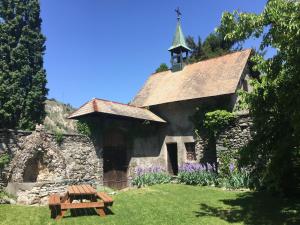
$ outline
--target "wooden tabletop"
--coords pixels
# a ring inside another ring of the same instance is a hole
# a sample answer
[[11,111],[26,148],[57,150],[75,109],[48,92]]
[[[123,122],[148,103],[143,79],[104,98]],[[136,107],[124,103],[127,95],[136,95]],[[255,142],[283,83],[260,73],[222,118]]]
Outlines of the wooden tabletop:
[[94,195],[96,194],[96,190],[89,185],[73,185],[68,187],[68,191],[69,195]]

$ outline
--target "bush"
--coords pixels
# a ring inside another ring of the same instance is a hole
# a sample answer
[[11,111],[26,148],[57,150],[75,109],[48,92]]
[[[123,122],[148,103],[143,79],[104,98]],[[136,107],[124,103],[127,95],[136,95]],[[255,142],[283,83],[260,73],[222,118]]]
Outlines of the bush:
[[244,168],[239,168],[236,164],[238,161],[237,156],[238,156],[237,152],[235,152],[231,150],[227,151],[219,152],[218,178],[219,180],[219,185],[228,189],[230,189],[249,188],[251,183],[249,170],[248,170]]
[[90,136],[91,136],[92,132],[90,125],[90,124],[84,121],[77,121],[77,129],[78,133],[83,135]]
[[217,184],[217,174],[215,171],[215,167],[214,165],[206,164],[199,164],[193,163],[195,164],[185,164],[181,167],[179,168],[178,179],[179,182],[184,184],[193,185],[200,185],[204,186],[211,185],[216,186]]
[[0,169],[4,168],[4,166],[8,164],[10,161],[10,157],[6,152],[4,155],[3,153],[0,157]]
[[56,141],[58,145],[61,145],[63,141],[63,133],[59,131],[56,131],[54,134],[55,141]]
[[235,121],[235,117],[236,118],[234,114],[225,110],[214,110],[216,111],[208,112],[206,113],[204,119],[204,127],[215,134],[219,132]]
[[220,151],[218,154],[219,161],[218,166],[218,172],[219,176],[224,177],[230,176],[232,171],[232,167],[235,167],[235,163],[237,156],[237,152],[236,154],[233,150],[229,150],[227,151]]
[[224,187],[228,189],[236,189],[245,188],[249,188],[251,183],[250,174],[246,169],[242,169],[240,170],[231,171],[233,172],[228,176],[219,178],[219,180],[220,186]]
[[138,187],[150,186],[156,184],[161,184],[170,183],[171,179],[171,176],[164,171],[164,170],[159,167],[152,167],[144,169],[142,168],[137,168],[136,173],[136,175],[132,182],[132,184]]

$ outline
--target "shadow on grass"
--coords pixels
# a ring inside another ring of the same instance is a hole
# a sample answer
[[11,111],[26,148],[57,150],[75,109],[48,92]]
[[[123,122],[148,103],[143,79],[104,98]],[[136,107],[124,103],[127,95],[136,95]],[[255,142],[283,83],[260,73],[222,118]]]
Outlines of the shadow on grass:
[[253,225],[260,224],[272,225],[275,224],[288,224],[293,225],[300,224],[300,199],[284,199],[271,196],[266,193],[254,192],[256,193],[245,193],[241,194],[235,199],[231,199],[219,200],[226,205],[223,207],[216,207],[210,206],[206,204],[200,204],[200,210],[195,213],[197,217],[208,216],[217,217],[221,219],[231,223],[236,222],[242,222],[245,224]]
[[[80,216],[92,216],[97,215],[98,217],[97,211],[96,213],[95,209],[91,208],[86,208],[88,209],[72,209],[70,210],[70,214],[66,214],[68,215],[64,216],[64,218],[70,218]],[[108,208],[106,208],[104,209],[106,216],[110,215],[114,215],[114,213]]]

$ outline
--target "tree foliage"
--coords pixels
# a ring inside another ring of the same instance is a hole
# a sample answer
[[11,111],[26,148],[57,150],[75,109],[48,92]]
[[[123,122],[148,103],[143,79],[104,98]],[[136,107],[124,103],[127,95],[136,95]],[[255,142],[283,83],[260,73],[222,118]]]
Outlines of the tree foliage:
[[168,71],[169,69],[166,63],[164,63],[160,64],[160,66],[156,69],[155,73],[163,72],[164,71]]
[[38,0],[0,0],[0,92],[0,127],[12,128],[33,129],[36,123],[41,123],[45,114],[44,109],[44,103],[47,94],[46,81],[46,73],[43,67],[43,56],[45,49],[45,38],[41,33],[40,5]]
[[215,32],[210,34],[206,38],[203,43],[200,37],[199,36],[196,44],[196,42],[192,36],[187,36],[186,40],[187,44],[192,51],[188,62],[191,63],[197,62],[202,60],[211,58],[223,55],[239,49],[238,47],[234,49],[234,44],[235,46],[236,42],[235,40],[225,40],[223,35],[220,33]]
[[300,2],[284,0],[269,0],[261,14],[244,13],[240,13],[236,11],[232,13],[225,12],[222,18],[221,25],[218,31],[223,34],[226,40],[236,40],[243,41],[251,37],[262,38],[260,46],[261,51],[271,47],[277,50],[274,56],[266,60],[261,56],[257,54],[252,58],[255,63],[255,69],[263,75],[262,78],[253,82],[253,92],[248,94],[246,97],[253,120],[254,135],[253,140],[242,152],[242,163],[252,167],[253,171],[252,175],[255,180],[256,187],[266,188],[277,192],[288,193],[299,192],[300,162],[300,62]]

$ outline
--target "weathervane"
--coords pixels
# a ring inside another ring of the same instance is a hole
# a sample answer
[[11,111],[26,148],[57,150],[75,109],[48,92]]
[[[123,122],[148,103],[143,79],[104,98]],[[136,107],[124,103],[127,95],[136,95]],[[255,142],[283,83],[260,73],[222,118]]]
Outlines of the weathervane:
[[175,8],[175,12],[177,13],[177,19],[180,20],[181,15],[182,15],[178,6],[176,10]]

